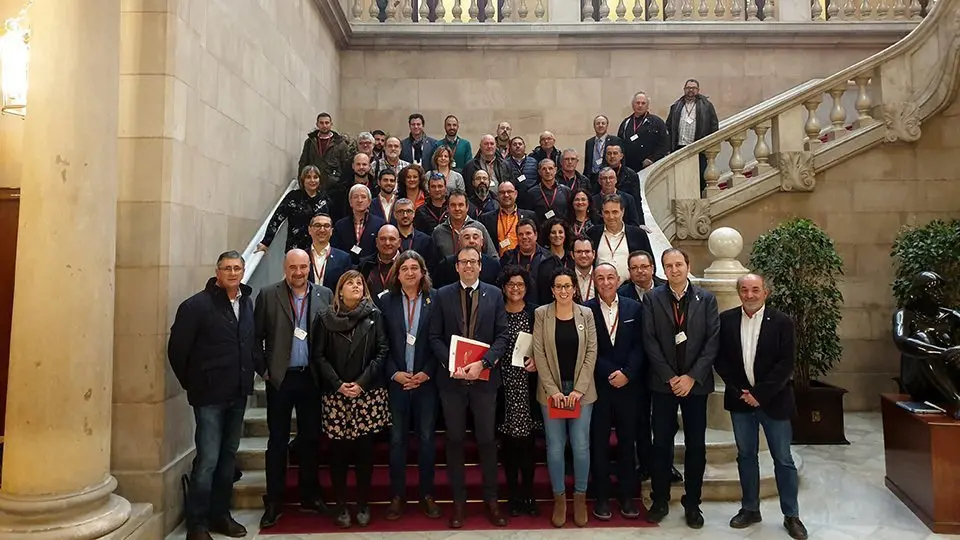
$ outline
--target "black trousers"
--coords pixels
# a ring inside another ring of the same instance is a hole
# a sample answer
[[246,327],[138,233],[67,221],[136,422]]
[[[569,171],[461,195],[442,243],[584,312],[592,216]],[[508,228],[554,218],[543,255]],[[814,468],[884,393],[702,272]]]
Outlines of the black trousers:
[[446,451],[448,476],[455,502],[465,503],[467,497],[465,483],[465,463],[464,444],[466,433],[467,409],[471,409],[483,480],[483,499],[488,502],[497,500],[497,490],[498,470],[495,431],[496,405],[497,392],[487,383],[476,383],[459,386],[453,389],[441,389],[440,394],[447,435]]
[[681,502],[687,508],[698,507],[701,502],[702,485],[706,462],[705,445],[707,422],[707,395],[689,395],[683,398],[678,397],[671,393],[651,392],[653,435],[653,458],[650,472],[652,485],[651,499],[655,502],[668,502],[670,498],[672,457],[675,435],[678,429],[677,412],[678,407],[682,415],[685,446],[684,475],[685,495]]
[[267,499],[278,504],[283,501],[291,425],[292,410],[296,410],[298,427],[295,447],[299,458],[299,486],[301,500],[312,500],[320,498],[318,472],[318,442],[321,412],[321,394],[309,370],[290,370],[285,373],[283,381],[278,390],[269,381],[266,385],[267,409],[267,420],[269,432],[268,444],[265,458],[267,487]]
[[338,439],[331,439],[330,443],[331,457],[331,477],[337,506],[341,508],[347,504],[347,480],[348,470],[351,463],[355,464],[357,505],[366,506],[369,502],[369,495],[371,486],[373,469],[374,441],[372,435],[367,435],[354,440]]
[[591,421],[591,452],[595,498],[600,501],[608,500],[610,495],[610,472],[611,467],[610,444],[610,430],[615,427],[617,439],[617,467],[618,495],[621,500],[634,498],[639,496],[635,457],[635,448],[638,410],[635,406],[637,401],[637,382],[632,382],[621,388],[614,388],[606,381],[598,381],[598,399],[594,404]]
[[653,447],[652,443],[651,418],[651,392],[649,388],[643,387],[636,393],[637,399],[637,422],[636,445],[638,465],[641,470],[649,472],[652,465],[652,453]]
[[508,490],[508,496],[510,500],[533,499],[533,485],[535,465],[535,436],[531,434],[525,437],[513,437],[504,435],[502,439],[503,448],[502,459],[506,475]]

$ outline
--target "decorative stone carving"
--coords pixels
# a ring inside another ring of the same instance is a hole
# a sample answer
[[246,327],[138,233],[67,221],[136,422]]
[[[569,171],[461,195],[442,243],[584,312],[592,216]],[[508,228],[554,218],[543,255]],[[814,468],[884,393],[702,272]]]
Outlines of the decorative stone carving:
[[711,231],[710,204],[709,199],[674,199],[673,208],[675,216],[676,238],[680,240],[692,239],[697,240],[707,239]]
[[893,103],[884,103],[882,107],[882,116],[886,129],[884,137],[885,142],[892,143],[897,141],[914,142],[921,137],[921,123],[919,107],[915,102],[895,102]]
[[813,164],[813,154],[809,151],[788,151],[777,154],[777,166],[780,171],[781,190],[786,192],[797,191],[813,191],[816,182]]

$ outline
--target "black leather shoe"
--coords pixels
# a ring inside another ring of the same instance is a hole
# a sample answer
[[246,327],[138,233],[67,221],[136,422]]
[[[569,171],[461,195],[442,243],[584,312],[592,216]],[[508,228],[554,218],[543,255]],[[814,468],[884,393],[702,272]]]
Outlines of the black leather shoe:
[[233,538],[241,538],[247,535],[247,529],[237,522],[228,513],[227,515],[217,519],[212,520],[209,528],[211,532],[221,534]]
[[665,501],[654,501],[652,504],[650,509],[647,514],[646,519],[649,523],[660,523],[669,513],[669,504]]
[[519,499],[511,497],[508,501],[508,507],[509,513],[511,517],[517,517],[523,514],[523,502]]
[[435,501],[432,496],[426,496],[420,503],[421,508],[426,516],[431,519],[439,519],[442,515],[442,511]]
[[311,513],[326,515],[330,515],[330,509],[321,499],[309,499],[301,501],[300,506],[301,511]]
[[595,518],[601,521],[607,521],[612,518],[612,514],[608,500],[597,500],[594,504],[592,513]]
[[527,515],[532,517],[536,517],[540,516],[540,510],[537,503],[535,499],[531,498],[528,498],[523,501],[524,510]]
[[335,525],[339,528],[345,529],[351,527],[351,517],[348,509],[345,505],[339,508],[337,515],[335,519]]
[[264,513],[259,523],[259,527],[262,529],[266,529],[275,526],[279,518],[282,514],[282,504],[272,502],[264,498]]
[[455,529],[459,529],[464,526],[465,514],[465,504],[461,502],[454,502],[452,512],[448,522],[449,528]]
[[685,509],[685,519],[688,527],[694,529],[701,529],[704,524],[704,519],[700,508],[698,506]]
[[204,530],[194,530],[187,533],[185,540],[213,540],[213,538],[208,531]]
[[808,537],[808,533],[805,527],[798,517],[784,517],[784,526],[790,537],[796,540],[806,540]]
[[744,509],[740,509],[736,515],[730,520],[729,524],[731,528],[738,529],[746,528],[753,524],[762,522],[761,512],[757,511],[752,511]]
[[671,467],[671,484],[680,484],[684,482],[683,476],[675,467]]
[[620,513],[623,518],[628,519],[637,519],[640,513],[638,508],[632,499],[624,499],[626,500],[621,500],[619,504],[620,508]]
[[359,507],[356,517],[357,523],[360,527],[365,527],[369,525],[371,520],[371,513],[369,505],[364,505]]

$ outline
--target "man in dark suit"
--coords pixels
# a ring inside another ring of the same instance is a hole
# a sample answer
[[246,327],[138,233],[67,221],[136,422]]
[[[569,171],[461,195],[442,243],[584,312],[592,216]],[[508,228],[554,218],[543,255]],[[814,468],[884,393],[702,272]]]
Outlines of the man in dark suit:
[[[451,528],[462,528],[464,523],[466,498],[464,444],[467,408],[471,408],[483,479],[483,494],[486,516],[493,525],[500,527],[507,525],[507,519],[500,511],[497,499],[498,470],[495,432],[496,400],[501,377],[499,363],[507,352],[507,321],[502,292],[498,288],[479,281],[481,254],[476,247],[461,247],[457,253],[457,267],[459,282],[443,287],[438,291],[430,328],[430,344],[438,361],[437,381],[446,427],[447,468],[454,499],[454,508],[449,523]],[[482,357],[451,373],[449,369],[449,346],[453,334],[489,344],[491,348]],[[479,378],[484,369],[489,370],[489,381],[484,381]]]
[[703,527],[703,517],[700,508],[703,477],[706,461],[707,397],[714,391],[713,366],[719,348],[719,318],[716,300],[712,293],[689,283],[689,256],[680,248],[669,248],[660,257],[669,282],[645,294],[643,305],[643,339],[649,365],[648,386],[651,391],[653,435],[652,502],[647,518],[651,522],[660,522],[669,513],[671,455],[678,426],[677,409],[682,411],[685,443],[685,494],[681,500],[688,527],[698,529]]
[[502,266],[516,265],[522,267],[528,272],[533,285],[527,291],[525,299],[529,304],[538,305],[552,294],[548,282],[553,279],[553,274],[541,276],[541,264],[550,258],[550,253],[537,242],[538,237],[536,223],[532,220],[522,218],[516,227],[518,238],[518,246],[505,253],[501,261]]
[[430,321],[435,307],[436,292],[432,290],[425,261],[421,255],[413,251],[404,251],[397,258],[395,266],[396,276],[389,289],[379,297],[391,351],[385,365],[385,378],[388,382],[392,422],[390,450],[390,470],[392,497],[386,512],[386,520],[396,520],[402,516],[406,497],[406,474],[408,438],[411,425],[415,428],[419,442],[418,452],[419,494],[421,510],[430,518],[438,518],[442,515],[433,497],[435,462],[435,424],[437,408],[437,389],[434,381],[437,363],[429,342]]
[[639,387],[647,382],[640,376],[643,371],[644,355],[641,337],[641,307],[639,303],[616,295],[619,278],[615,267],[608,263],[601,263],[592,271],[597,296],[584,304],[593,311],[597,330],[597,359],[594,373],[598,397],[594,405],[591,423],[591,451],[595,499],[594,516],[603,522],[612,518],[609,502],[610,480],[610,428],[615,426],[618,446],[617,473],[620,513],[625,519],[636,519],[640,514],[633,498],[639,494],[635,463],[636,395]]
[[618,294],[641,303],[644,295],[655,287],[667,283],[665,280],[656,275],[656,269],[655,260],[652,254],[644,250],[635,250],[628,255],[628,267],[630,279],[622,284],[618,290]]
[[435,267],[436,255],[433,240],[430,235],[414,228],[415,210],[415,203],[406,197],[397,200],[394,206],[394,213],[396,220],[396,225],[400,235],[400,251],[414,250],[422,256],[431,272]]
[[596,116],[593,121],[593,125],[595,132],[595,136],[588,139],[585,142],[583,158],[583,174],[595,182],[600,169],[606,165],[605,159],[607,146],[612,143],[623,145],[621,140],[614,135],[608,135],[609,120],[606,116],[601,114]]
[[638,226],[644,225],[644,218],[641,204],[631,195],[624,191],[617,189],[617,176],[615,171],[609,167],[605,167],[598,173],[597,182],[599,186],[599,192],[592,197],[593,208],[602,208],[602,201],[608,195],[616,194],[620,196],[624,211],[624,222],[629,225]]
[[609,262],[614,265],[622,282],[629,281],[628,259],[631,252],[639,250],[652,251],[650,242],[646,232],[639,227],[625,224],[624,215],[623,199],[617,194],[604,196],[602,203],[601,210],[604,223],[593,227],[587,231],[587,236],[593,244],[595,249],[597,262]]
[[[457,269],[458,254],[453,254],[439,262],[436,267],[434,285],[440,287],[454,283],[460,278]],[[483,233],[478,224],[464,225],[459,234],[459,246],[464,247],[471,246],[483,251]],[[481,269],[479,277],[482,282],[493,285],[497,283],[501,269],[500,261],[484,253],[481,259]]]
[[291,431],[291,414],[296,408],[298,423],[297,450],[299,454],[299,483],[301,510],[326,513],[327,509],[320,494],[318,474],[318,442],[321,412],[321,393],[309,363],[311,337],[308,333],[314,322],[329,306],[332,300],[332,290],[309,282],[310,256],[302,249],[293,249],[286,254],[284,264],[284,280],[260,289],[254,311],[256,345],[263,347],[267,370],[265,374],[269,436],[266,454],[266,473],[267,493],[263,498],[265,510],[260,522],[261,529],[274,526],[282,512],[286,479],[287,457]]
[[649,112],[649,97],[643,92],[639,92],[634,95],[631,103],[633,111],[631,115],[627,117],[621,122],[617,135],[624,143],[623,151],[626,165],[635,171],[639,171],[651,165],[668,154],[670,150],[669,135],[667,127],[663,119]]
[[345,252],[335,248],[329,243],[333,232],[333,223],[330,215],[318,214],[311,218],[309,226],[309,233],[313,242],[308,253],[310,257],[310,270],[308,278],[311,283],[320,284],[333,291],[339,278],[351,265],[350,256]]
[[422,114],[418,113],[413,113],[408,118],[409,136],[401,141],[401,146],[400,159],[410,163],[415,163],[423,166],[427,168],[431,168],[433,152],[437,145],[437,140],[424,134],[425,120]]
[[358,264],[361,258],[376,252],[376,237],[380,227],[386,223],[382,218],[372,215],[369,211],[371,200],[370,190],[365,186],[358,184],[351,187],[348,198],[351,210],[350,214],[335,223],[331,243],[335,247],[349,253],[351,257],[352,264]]
[[502,182],[497,186],[499,207],[497,211],[486,212],[477,219],[485,228],[490,236],[496,244],[501,258],[508,251],[517,247],[518,241],[516,229],[520,220],[525,219],[535,220],[536,214],[532,211],[518,208],[517,203],[518,192],[513,182]]
[[786,315],[764,304],[770,291],[763,277],[755,274],[748,274],[738,279],[737,287],[742,306],[725,311],[720,316],[720,346],[715,368],[725,383],[724,404],[731,416],[738,453],[737,460],[742,493],[741,510],[729,521],[732,528],[742,529],[761,521],[759,492],[760,484],[758,457],[759,427],[763,428],[773,460],[784,526],[791,538],[802,540],[807,539],[807,531],[799,518],[797,470],[790,451],[792,436],[791,417],[796,413],[792,383],[795,360],[795,334],[793,321]]

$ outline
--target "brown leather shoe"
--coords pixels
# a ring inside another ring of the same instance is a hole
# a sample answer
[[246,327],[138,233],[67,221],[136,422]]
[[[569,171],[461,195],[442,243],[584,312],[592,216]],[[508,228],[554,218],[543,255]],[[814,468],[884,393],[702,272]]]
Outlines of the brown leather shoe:
[[399,520],[403,513],[404,504],[401,498],[396,496],[391,499],[386,511],[385,519],[389,521]]
[[233,538],[241,538],[247,535],[247,529],[237,522],[228,514],[220,518],[211,520],[209,528],[209,531]]
[[494,500],[495,501],[488,501],[485,506],[485,512],[490,523],[497,527],[505,527],[507,524],[507,518],[500,511],[498,502]]
[[431,519],[437,519],[442,516],[442,512],[440,508],[431,496],[426,496],[420,503],[421,508],[426,516]]
[[555,527],[560,528],[564,526],[566,522],[567,508],[565,494],[554,494],[554,503],[553,512],[551,518],[551,524]]
[[587,525],[588,521],[588,513],[586,501],[586,493],[574,493],[573,500],[574,522],[578,527],[583,527]]
[[454,502],[452,514],[448,523],[449,527],[455,529],[459,529],[464,526],[465,514],[465,504],[462,502]]
[[186,540],[214,540],[207,530],[196,530],[194,531],[189,531],[186,536]]

